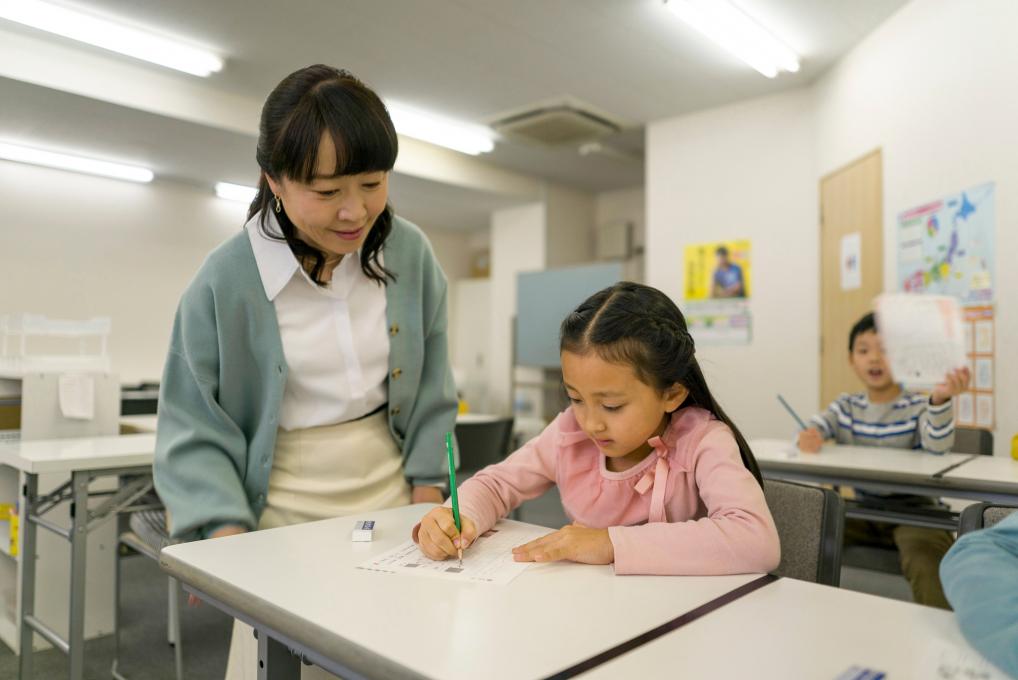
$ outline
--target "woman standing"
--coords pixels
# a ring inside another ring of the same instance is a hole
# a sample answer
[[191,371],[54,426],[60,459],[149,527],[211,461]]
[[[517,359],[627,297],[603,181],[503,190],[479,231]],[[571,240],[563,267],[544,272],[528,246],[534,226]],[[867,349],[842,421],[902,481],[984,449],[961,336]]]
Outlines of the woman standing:
[[[273,90],[263,107],[256,158],[263,174],[244,230],[211,253],[183,295],[177,312],[161,388],[155,466],[156,487],[166,506],[171,535],[181,538],[210,538],[417,502],[441,502],[445,476],[443,436],[455,426],[456,398],[447,356],[446,279],[425,237],[414,225],[394,215],[387,202],[387,181],[397,156],[397,137],[389,115],[378,96],[348,72],[317,64],[292,73]],[[254,674],[253,637],[235,629],[228,677],[246,677],[237,661]]]

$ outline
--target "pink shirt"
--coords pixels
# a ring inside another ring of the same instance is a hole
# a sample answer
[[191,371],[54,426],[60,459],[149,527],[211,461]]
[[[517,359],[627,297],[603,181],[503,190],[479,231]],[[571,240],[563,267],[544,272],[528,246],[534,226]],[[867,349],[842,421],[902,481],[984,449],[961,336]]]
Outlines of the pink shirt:
[[590,527],[607,528],[614,549],[616,574],[705,575],[766,572],[776,569],[781,556],[778,535],[760,485],[742,463],[736,440],[728,427],[702,408],[688,407],[676,411],[662,436],[648,440],[654,451],[644,460],[622,473],[607,470],[605,457],[579,426],[570,408],[562,412],[541,434],[500,463],[487,467],[459,487],[460,512],[474,521],[480,534],[523,502],[536,497],[557,483],[566,513],[573,521]]

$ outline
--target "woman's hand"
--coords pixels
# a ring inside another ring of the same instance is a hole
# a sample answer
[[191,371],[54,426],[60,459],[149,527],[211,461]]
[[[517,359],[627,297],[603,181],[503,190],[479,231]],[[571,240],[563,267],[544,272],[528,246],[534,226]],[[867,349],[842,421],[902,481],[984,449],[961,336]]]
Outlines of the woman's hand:
[[513,549],[514,560],[525,562],[548,562],[564,560],[589,564],[610,564],[614,562],[614,549],[607,529],[594,529],[575,523],[559,530]]
[[455,522],[452,510],[447,507],[437,507],[430,511],[421,521],[417,536],[419,547],[426,556],[434,560],[444,560],[448,558],[457,556],[459,547],[466,549],[473,543],[477,536],[476,524],[470,519],[461,515],[462,535],[456,530]]
[[207,536],[211,539],[240,534],[249,532],[247,528],[241,525],[223,525]]
[[937,406],[943,404],[953,397],[958,395],[968,389],[971,377],[969,369],[965,368],[956,369],[948,372],[943,383],[936,385],[932,392],[930,401],[933,406]]
[[412,498],[411,502],[414,504],[421,503],[431,503],[442,504],[444,500],[441,489],[437,487],[429,486],[414,486],[412,489]]
[[819,430],[811,427],[800,432],[798,436],[798,440],[797,444],[800,451],[807,453],[818,453],[821,449],[823,442],[823,437]]
[[[249,532],[247,528],[241,525],[223,525],[207,536],[209,539],[213,539],[227,536],[236,535]],[[192,594],[188,594],[188,605],[193,607],[200,606],[201,600]]]

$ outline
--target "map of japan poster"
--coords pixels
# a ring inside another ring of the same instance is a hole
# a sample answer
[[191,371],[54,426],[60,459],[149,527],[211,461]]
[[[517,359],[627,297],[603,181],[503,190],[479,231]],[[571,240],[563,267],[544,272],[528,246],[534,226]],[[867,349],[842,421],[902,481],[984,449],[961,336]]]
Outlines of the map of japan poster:
[[986,183],[901,213],[898,218],[898,289],[908,292],[923,292],[957,297],[962,305],[983,304],[992,301],[995,278],[994,245],[995,215],[995,192],[993,183]]

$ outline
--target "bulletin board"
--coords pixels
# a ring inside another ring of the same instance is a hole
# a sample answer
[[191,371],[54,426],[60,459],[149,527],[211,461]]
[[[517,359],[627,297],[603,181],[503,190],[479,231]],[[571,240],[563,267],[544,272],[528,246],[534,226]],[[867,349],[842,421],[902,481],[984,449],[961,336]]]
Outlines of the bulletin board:
[[966,350],[971,376],[969,390],[959,395],[956,400],[956,422],[957,426],[991,430],[995,428],[995,320],[994,307],[991,305],[965,306],[963,314]]

